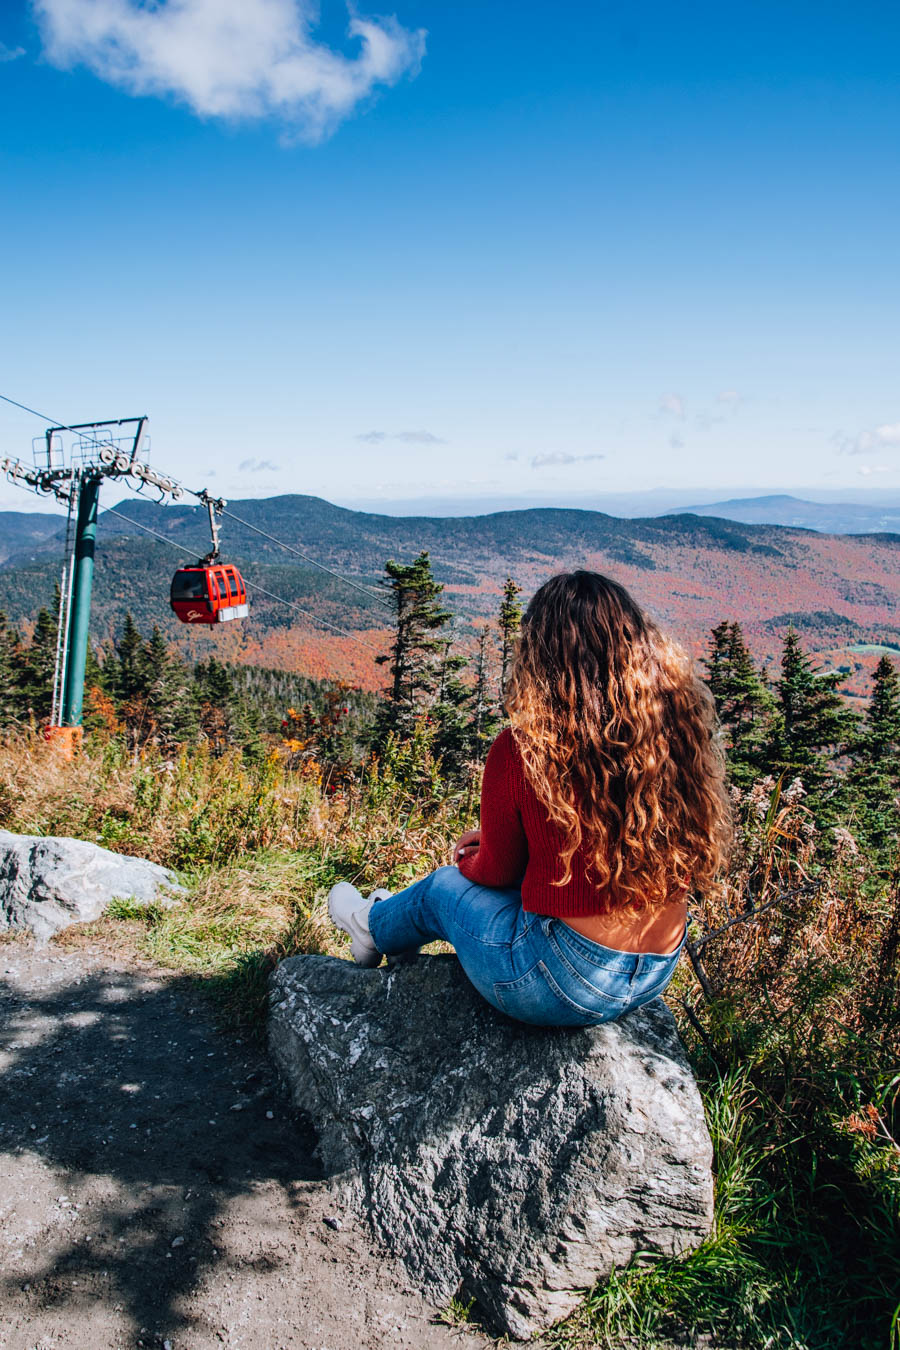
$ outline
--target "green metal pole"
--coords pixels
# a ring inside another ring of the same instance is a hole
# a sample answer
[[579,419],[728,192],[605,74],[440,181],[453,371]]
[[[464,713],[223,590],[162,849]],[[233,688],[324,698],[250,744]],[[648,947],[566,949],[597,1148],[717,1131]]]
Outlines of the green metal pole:
[[82,478],[79,500],[74,553],[74,577],[69,625],[69,642],[66,666],[65,694],[61,722],[65,726],[81,726],[82,720],[84,685],[89,627],[98,505],[101,475],[95,474]]

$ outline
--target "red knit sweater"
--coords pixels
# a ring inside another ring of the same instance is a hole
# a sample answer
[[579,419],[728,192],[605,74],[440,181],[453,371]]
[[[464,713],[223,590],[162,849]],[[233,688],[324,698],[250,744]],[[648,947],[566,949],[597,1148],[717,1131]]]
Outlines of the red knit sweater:
[[523,907],[530,911],[559,917],[590,915],[609,911],[604,892],[588,879],[587,861],[581,848],[572,857],[570,882],[565,887],[551,884],[563,875],[560,859],[564,838],[562,831],[553,824],[526,777],[521,756],[510,729],[502,731],[491,747],[484,770],[481,801],[481,843],[477,851],[459,860],[459,869],[468,880],[488,887],[505,888],[521,885]]

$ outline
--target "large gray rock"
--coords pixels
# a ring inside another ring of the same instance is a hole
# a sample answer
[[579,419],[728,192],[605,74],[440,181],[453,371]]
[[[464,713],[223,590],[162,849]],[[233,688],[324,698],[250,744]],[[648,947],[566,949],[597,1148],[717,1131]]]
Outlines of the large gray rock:
[[318,1153],[344,1199],[355,1205],[435,1304],[474,1296],[483,1320],[520,1338],[571,1312],[584,1289],[641,1250],[674,1255],[694,1248],[710,1233],[712,1219],[711,1147],[699,1094],[670,1013],[660,999],[615,1023],[588,1030],[533,1029],[499,1015],[476,994],[453,957],[423,957],[414,967],[370,971],[324,956],[302,956],[283,961],[272,977],[270,1047],[298,1105],[310,1115],[319,1135]]
[[0,930],[29,928],[41,943],[69,925],[98,918],[113,898],[132,898],[141,904],[165,899],[165,892],[181,890],[173,873],[147,860],[121,855],[88,842],[71,838],[19,835],[0,830]]

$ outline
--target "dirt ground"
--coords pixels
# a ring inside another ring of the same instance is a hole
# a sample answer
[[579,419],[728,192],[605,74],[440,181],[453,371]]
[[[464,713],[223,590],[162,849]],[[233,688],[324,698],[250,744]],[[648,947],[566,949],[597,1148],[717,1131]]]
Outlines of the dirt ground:
[[26,938],[0,944],[0,1347],[4,1350],[128,1350],[139,1346],[181,1350],[288,1350],[374,1350],[379,1347],[443,1350],[481,1350],[492,1343],[474,1330],[443,1325],[352,1217],[335,1209],[313,1159],[314,1137],[280,1091],[262,1047],[220,1032],[191,980],[104,952],[102,945],[36,947]]

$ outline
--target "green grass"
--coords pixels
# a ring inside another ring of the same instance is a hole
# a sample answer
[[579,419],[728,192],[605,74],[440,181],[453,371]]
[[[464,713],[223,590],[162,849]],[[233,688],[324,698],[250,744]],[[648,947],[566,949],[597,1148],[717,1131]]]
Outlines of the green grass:
[[461,1297],[452,1297],[446,1307],[437,1314],[437,1321],[452,1327],[476,1325],[472,1314],[475,1303],[474,1297],[467,1301],[463,1301]]
[[164,906],[158,902],[141,902],[132,897],[114,897],[106,907],[105,914],[108,918],[129,921],[141,922],[149,926],[158,923],[164,912]]
[[267,1005],[267,981],[276,961],[297,952],[340,951],[343,937],[330,931],[325,919],[324,898],[335,877],[333,864],[312,850],[293,853],[265,852],[219,868],[206,868],[188,877],[188,894],[172,906],[138,906],[132,901],[117,901],[106,910],[108,918],[140,922],[147,928],[140,941],[141,950],[151,960],[194,976],[202,990],[213,999],[221,1018],[228,1024],[258,1034],[263,1032]]
[[868,1185],[860,1179],[865,1170],[848,1158],[843,1136],[835,1130],[832,1139],[780,1135],[773,1125],[777,1104],[760,1096],[749,1065],[716,1074],[708,1062],[697,1067],[708,1075],[704,1091],[707,1121],[713,1143],[716,1186],[714,1234],[694,1252],[676,1260],[641,1252],[630,1265],[590,1291],[578,1312],[557,1327],[547,1340],[557,1350],[635,1343],[648,1350],[708,1337],[715,1346],[765,1347],[774,1350],[879,1350],[900,1345],[900,1303],[892,1313],[900,1288],[900,1221],[895,1171],[890,1169],[887,1187]]

